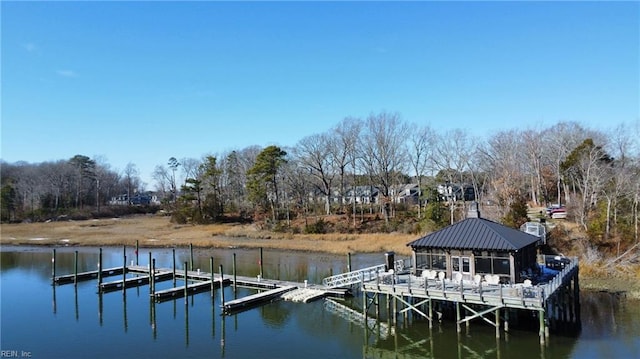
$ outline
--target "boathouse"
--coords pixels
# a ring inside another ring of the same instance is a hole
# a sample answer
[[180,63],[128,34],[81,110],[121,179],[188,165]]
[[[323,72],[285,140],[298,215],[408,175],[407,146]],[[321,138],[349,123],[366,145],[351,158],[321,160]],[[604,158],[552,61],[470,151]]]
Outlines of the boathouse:
[[406,244],[412,248],[414,275],[426,277],[435,277],[478,282],[482,281],[506,284],[520,283],[533,277],[538,270],[536,242],[540,239],[535,236],[480,217],[477,203],[473,203],[466,219]]

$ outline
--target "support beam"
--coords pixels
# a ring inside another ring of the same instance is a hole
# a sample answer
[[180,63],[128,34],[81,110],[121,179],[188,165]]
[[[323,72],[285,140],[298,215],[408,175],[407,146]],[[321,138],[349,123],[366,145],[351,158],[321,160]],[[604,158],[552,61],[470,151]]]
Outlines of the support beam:
[[470,316],[466,316],[461,322],[467,322],[472,320],[476,318],[480,318],[493,326],[495,326],[495,322],[493,322],[484,316],[485,315],[494,312],[498,313],[501,308],[503,308],[503,306],[501,306],[491,307],[485,310],[478,312],[474,310],[468,306],[464,304],[462,304],[463,308],[472,313],[474,314]]

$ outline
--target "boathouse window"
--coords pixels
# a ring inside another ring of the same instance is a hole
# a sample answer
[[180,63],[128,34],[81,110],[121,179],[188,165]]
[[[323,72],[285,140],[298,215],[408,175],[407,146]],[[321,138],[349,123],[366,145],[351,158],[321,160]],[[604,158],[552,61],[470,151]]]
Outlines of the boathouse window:
[[509,259],[498,258],[494,258],[493,261],[493,273],[496,274],[502,274],[509,275],[510,273],[510,264]]
[[508,253],[481,251],[483,252],[477,251],[479,252],[474,252],[475,256],[475,272],[479,274],[501,274],[510,275],[510,264],[509,260]]
[[432,254],[431,257],[431,269],[447,270],[446,269],[446,258],[444,254]]
[[425,253],[420,253],[416,258],[418,266],[427,269],[442,270],[446,270],[446,258],[445,254]]

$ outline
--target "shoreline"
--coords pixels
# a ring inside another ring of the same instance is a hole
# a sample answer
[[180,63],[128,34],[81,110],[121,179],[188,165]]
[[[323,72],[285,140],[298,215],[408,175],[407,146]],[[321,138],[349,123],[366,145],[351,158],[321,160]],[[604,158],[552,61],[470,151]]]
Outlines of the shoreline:
[[[411,250],[405,245],[418,237],[418,235],[396,234],[346,234],[342,233],[322,234],[296,234],[273,232],[260,230],[252,225],[235,224],[193,225],[177,225],[169,222],[168,217],[148,216],[133,216],[129,217],[81,221],[37,223],[0,224],[0,246],[37,247],[102,247],[135,246],[137,240],[140,247],[157,248],[187,247],[191,244],[195,248],[233,248],[246,249],[259,248],[306,253],[324,253],[340,255],[363,253],[381,253],[392,251],[403,256],[410,256]],[[586,290],[602,290],[612,292],[624,292],[628,298],[640,299],[640,280],[631,276],[605,276],[580,274],[581,287]]]
[[320,234],[297,234],[274,232],[261,230],[252,225],[239,224],[181,225],[170,223],[168,217],[148,216],[132,216],[132,217],[76,221],[38,223],[0,224],[0,245],[67,246],[87,246],[91,247],[133,245],[138,241],[140,246],[153,247],[171,247],[192,245],[197,248],[261,248],[277,250],[339,254],[356,253],[372,253],[392,251],[402,255],[409,255],[411,250],[405,245],[419,236],[403,234],[346,234],[342,233]]

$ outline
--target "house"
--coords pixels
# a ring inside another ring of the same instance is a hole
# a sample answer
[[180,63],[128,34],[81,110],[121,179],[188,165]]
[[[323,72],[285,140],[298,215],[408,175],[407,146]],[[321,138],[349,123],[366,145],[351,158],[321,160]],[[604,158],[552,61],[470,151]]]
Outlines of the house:
[[379,191],[377,187],[369,186],[357,186],[354,188],[350,188],[346,193],[344,197],[345,203],[352,204],[354,200],[358,204],[370,204],[379,202]]
[[110,205],[120,205],[124,206],[131,205],[149,205],[153,204],[156,205],[160,203],[158,197],[154,194],[150,192],[144,193],[140,193],[136,192],[133,196],[130,197],[126,194],[122,194],[111,198],[111,200],[107,203]]
[[414,205],[419,203],[419,188],[417,184],[403,184],[405,185],[393,186],[390,189],[390,194],[394,203],[405,203],[410,205]]
[[449,200],[458,201],[456,200],[472,201],[476,199],[475,190],[473,186],[468,184],[459,184],[446,182],[448,183],[439,185],[438,184],[437,190],[439,194],[441,199],[445,201]]
[[522,282],[538,270],[536,258],[538,237],[500,224],[480,217],[477,203],[473,202],[466,219],[406,244],[412,248],[414,271],[428,270],[442,272],[446,278],[457,278],[465,280],[476,280],[483,277],[487,279],[499,277],[501,283],[517,283]]

